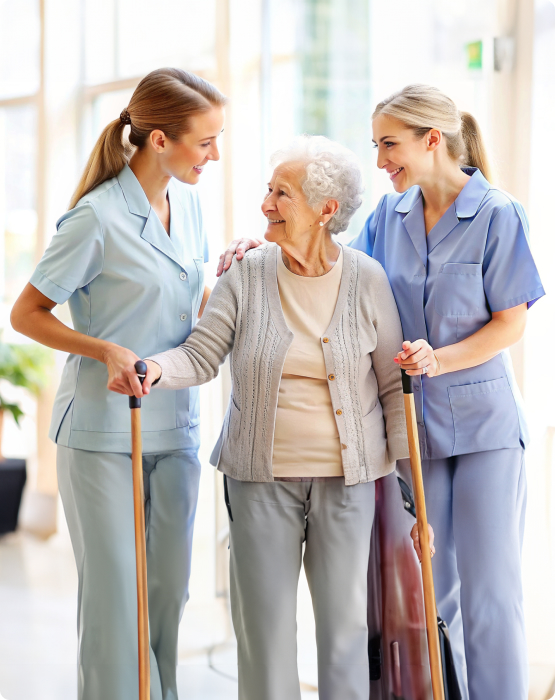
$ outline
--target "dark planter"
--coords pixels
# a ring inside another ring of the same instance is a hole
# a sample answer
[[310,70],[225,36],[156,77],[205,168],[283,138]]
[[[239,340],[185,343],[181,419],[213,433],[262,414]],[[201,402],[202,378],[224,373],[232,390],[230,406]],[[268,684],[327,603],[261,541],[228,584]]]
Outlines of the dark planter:
[[0,460],[0,535],[16,530],[23,489],[26,481],[26,461],[23,459],[14,459],[4,458]]

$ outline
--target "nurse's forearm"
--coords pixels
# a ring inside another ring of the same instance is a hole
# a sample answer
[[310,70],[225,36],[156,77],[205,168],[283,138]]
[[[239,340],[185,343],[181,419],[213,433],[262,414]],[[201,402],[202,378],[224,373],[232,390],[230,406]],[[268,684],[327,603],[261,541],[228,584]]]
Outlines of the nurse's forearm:
[[522,338],[526,324],[527,304],[523,304],[508,310],[494,313],[491,321],[474,334],[459,343],[434,349],[441,366],[441,374],[452,372],[477,366],[486,362],[494,357],[503,350],[512,346]]
[[114,343],[85,335],[67,327],[52,314],[52,310],[56,304],[28,283],[11,311],[11,323],[15,330],[48,347],[76,355],[92,358],[106,364],[108,371],[108,389],[120,394],[142,396],[142,389],[133,365],[139,358],[133,352]]
[[68,327],[53,315],[52,310],[56,304],[36,290],[32,285],[28,284],[16,302],[11,313],[11,324],[16,331],[47,347],[73,354],[86,356],[106,363],[106,356],[114,344],[107,341],[88,336],[78,332]]

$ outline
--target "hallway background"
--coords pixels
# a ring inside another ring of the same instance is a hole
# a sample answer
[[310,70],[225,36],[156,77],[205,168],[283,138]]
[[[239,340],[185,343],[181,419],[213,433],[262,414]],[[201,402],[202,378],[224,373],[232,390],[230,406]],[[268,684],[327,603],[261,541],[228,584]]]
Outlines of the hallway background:
[[[481,124],[493,158],[499,184],[524,203],[530,217],[532,245],[548,295],[530,313],[526,338],[513,349],[516,372],[527,408],[533,441],[527,454],[529,499],[523,564],[531,672],[530,700],[544,700],[555,693],[555,382],[549,359],[554,343],[555,227],[551,210],[552,164],[555,160],[555,0],[307,0],[49,0],[0,0],[0,330],[2,342],[27,343],[9,325],[9,311],[54,233],[95,140],[105,124],[119,115],[140,79],[153,68],[172,65],[193,71],[213,82],[230,97],[221,161],[206,168],[199,186],[209,233],[211,261],[206,266],[207,284],[214,285],[217,258],[229,240],[242,236],[260,236],[265,225],[259,207],[268,177],[269,154],[300,132],[322,133],[351,147],[362,161],[367,185],[364,203],[343,239],[354,235],[391,183],[376,167],[371,141],[371,113],[376,102],[410,82],[432,83],[446,91],[462,109],[472,112]],[[20,428],[6,415],[2,451],[5,456],[26,458],[29,474],[17,533],[0,538],[0,695],[9,700],[43,700],[72,698],[75,692],[76,574],[57,490],[54,447],[46,438],[51,407],[65,355],[55,352],[55,369],[39,400],[2,382],[2,393],[22,403],[26,415]],[[234,642],[227,611],[227,517],[221,496],[221,480],[206,459],[218,435],[230,385],[225,370],[221,378],[202,389],[202,486],[196,527],[191,595],[182,626],[179,676],[184,698],[236,698]],[[317,697],[313,621],[305,579],[299,590],[299,654],[306,699]],[[54,311],[64,322],[71,323],[66,304]]]

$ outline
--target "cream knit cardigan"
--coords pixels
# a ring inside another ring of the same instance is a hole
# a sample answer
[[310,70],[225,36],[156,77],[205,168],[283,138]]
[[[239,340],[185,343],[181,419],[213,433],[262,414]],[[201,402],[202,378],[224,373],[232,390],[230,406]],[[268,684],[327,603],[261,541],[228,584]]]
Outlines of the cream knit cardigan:
[[[218,281],[209,299],[201,319],[185,342],[176,348],[149,358],[161,365],[162,373],[157,388],[178,389],[205,383],[217,376],[219,367],[230,353],[232,391],[220,436],[210,461],[229,477],[242,481],[273,482],[272,467],[273,440],[279,388],[284,361],[293,338],[282,313],[277,280],[277,257],[282,251],[276,244],[267,244],[248,252],[242,261],[235,260],[230,268]],[[401,348],[402,334],[398,312],[388,280],[380,264],[365,254],[343,246],[343,267],[338,299],[331,322],[321,340],[331,397],[341,443],[342,462],[347,485],[371,481],[390,473],[396,460],[408,457],[408,452],[400,371],[392,359]]]

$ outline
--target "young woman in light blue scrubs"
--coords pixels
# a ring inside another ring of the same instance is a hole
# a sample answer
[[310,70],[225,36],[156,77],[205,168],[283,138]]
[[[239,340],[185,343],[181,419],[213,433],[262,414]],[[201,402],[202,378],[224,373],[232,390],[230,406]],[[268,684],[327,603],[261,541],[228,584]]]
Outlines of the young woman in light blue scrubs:
[[[13,308],[13,328],[47,346],[70,353],[56,398],[50,436],[57,443],[59,484],[78,568],[79,700],[135,700],[138,696],[135,549],[132,490],[130,418],[127,395],[143,394],[133,366],[137,359],[177,346],[189,335],[209,292],[203,284],[203,266],[207,259],[207,245],[198,197],[193,188],[208,161],[219,159],[217,139],[223,127],[225,98],[209,83],[180,69],[161,69],[144,77],[121,116],[106,127],[95,147],[67,213],[58,222],[57,231],[31,279]],[[175,700],[178,626],[188,594],[192,537],[200,474],[198,389],[158,392],[142,402],[151,655],[151,700]],[[69,303],[75,331],[65,326],[51,312],[55,304]],[[129,140],[136,148],[132,156],[122,143],[124,126],[130,125]]]
[[[523,336],[528,308],[545,294],[529,246],[527,217],[520,202],[490,184],[489,168],[478,125],[469,113],[461,113],[447,96],[431,86],[411,85],[378,105],[373,118],[374,141],[378,150],[378,166],[388,172],[396,192],[383,197],[358,236],[350,245],[371,255],[385,267],[399,309],[405,341],[395,361],[412,375],[422,456],[428,518],[435,532],[434,578],[438,612],[448,624],[463,700],[526,700],[528,693],[528,663],[524,623],[521,569],[521,554],[526,498],[524,455],[528,434],[508,348]],[[220,260],[219,273],[228,268],[235,252],[240,260],[248,248],[258,245],[259,241],[245,239],[233,242]]]

